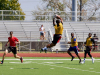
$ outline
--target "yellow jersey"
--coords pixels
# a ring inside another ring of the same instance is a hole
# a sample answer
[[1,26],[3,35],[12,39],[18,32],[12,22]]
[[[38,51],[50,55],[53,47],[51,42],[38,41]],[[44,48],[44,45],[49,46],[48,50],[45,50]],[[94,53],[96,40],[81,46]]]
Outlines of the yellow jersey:
[[93,37],[88,37],[86,40],[86,46],[92,46],[92,43],[91,38]]
[[[71,38],[71,47],[78,46],[78,44],[76,37],[72,37],[74,38]],[[77,41],[74,43],[72,42]],[[74,40],[75,38],[76,40]]]
[[63,27],[62,23],[59,23],[59,26],[56,25],[54,26],[55,30],[55,34],[62,34],[63,32]]

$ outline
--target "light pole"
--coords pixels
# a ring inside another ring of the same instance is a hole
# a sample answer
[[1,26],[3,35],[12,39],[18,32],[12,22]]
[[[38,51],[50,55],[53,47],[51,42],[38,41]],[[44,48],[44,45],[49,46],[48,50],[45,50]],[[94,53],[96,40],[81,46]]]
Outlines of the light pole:
[[80,21],[82,21],[82,16],[81,18],[82,12],[82,0],[80,0]]

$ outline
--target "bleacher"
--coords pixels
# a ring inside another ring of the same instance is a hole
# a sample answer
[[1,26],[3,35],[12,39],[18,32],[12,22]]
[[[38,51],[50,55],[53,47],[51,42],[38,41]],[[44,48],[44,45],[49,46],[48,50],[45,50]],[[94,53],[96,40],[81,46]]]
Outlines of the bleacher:
[[0,25],[0,41],[7,41],[7,37],[9,36],[9,32],[12,31],[14,32],[14,36],[18,37],[20,39],[18,40],[25,41],[29,41],[27,40],[31,41],[29,40],[35,40],[33,41],[38,40],[40,39],[40,34],[39,30],[40,26],[44,23],[39,23],[39,24],[35,22],[12,22],[14,21],[10,22],[12,21],[8,22],[9,21],[2,22],[1,20]]
[[[48,41],[48,37],[50,38],[48,35],[48,31],[51,31],[53,36],[54,32],[55,34],[54,28],[52,24],[52,22],[31,22],[27,21],[29,22],[23,21],[0,21],[0,40],[1,42],[5,42],[9,39],[6,38],[9,36],[9,32],[12,31],[14,32],[14,36],[18,37],[18,39],[22,42],[28,42],[33,41],[37,42],[41,41],[42,42],[40,39],[40,34],[39,29],[42,24],[44,25],[46,33],[46,40],[43,40],[47,42]],[[76,37],[78,42],[85,42],[87,37],[88,37],[88,33],[96,33],[99,38],[100,36],[100,24],[99,22],[93,23],[95,22],[64,22],[63,24],[64,30],[61,41],[60,40],[60,44],[55,48],[58,48],[59,46],[63,47],[63,51],[64,50],[66,49],[65,34],[65,30],[67,30],[69,38],[70,40],[71,36],[71,32],[74,32],[75,36]],[[100,39],[97,41],[100,42]],[[61,51],[61,48],[60,49]]]

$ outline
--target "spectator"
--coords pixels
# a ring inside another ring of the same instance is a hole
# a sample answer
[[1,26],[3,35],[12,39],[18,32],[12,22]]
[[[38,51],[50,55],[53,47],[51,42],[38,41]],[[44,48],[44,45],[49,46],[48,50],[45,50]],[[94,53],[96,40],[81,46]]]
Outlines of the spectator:
[[42,24],[40,28],[39,27],[40,35],[40,40],[44,40],[45,36],[45,29]]

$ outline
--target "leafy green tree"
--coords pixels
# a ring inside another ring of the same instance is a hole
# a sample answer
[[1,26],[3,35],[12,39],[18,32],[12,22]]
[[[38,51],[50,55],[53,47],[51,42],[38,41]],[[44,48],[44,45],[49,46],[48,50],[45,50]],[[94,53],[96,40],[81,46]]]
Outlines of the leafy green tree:
[[[41,15],[39,16],[34,16],[34,20],[50,20],[51,18],[49,17],[55,14],[53,13],[56,13],[60,15],[62,15],[63,19],[66,20],[72,20],[72,13],[68,11],[72,11],[72,0],[42,0],[43,2],[44,4],[45,2],[45,7],[41,8],[38,7],[37,10],[33,11],[33,15]],[[87,20],[85,21],[90,20],[90,21],[93,20],[97,20],[98,18],[94,16],[96,16],[100,14],[96,12],[99,11],[100,7],[100,0],[82,0],[82,13],[81,11],[82,15],[82,20]],[[78,17],[78,21],[80,17],[79,18],[80,14],[80,0],[77,0],[77,5]],[[43,12],[46,11],[54,11],[52,13],[50,12]],[[66,11],[64,12],[58,12],[60,11]],[[42,15],[47,15],[45,16],[40,16]],[[48,14],[48,18],[47,16]]]
[[[24,20],[25,19],[25,16],[19,16],[19,15],[25,15],[25,13],[22,10],[19,3],[18,0],[0,0],[0,10],[5,10],[5,11],[2,12],[2,11],[0,11],[0,13],[2,15],[3,14],[3,20]],[[2,19],[2,16],[0,16],[0,19]],[[11,10],[14,10],[14,11],[11,11]],[[7,10],[7,11],[6,10]],[[8,16],[7,15],[8,15]]]
[[[33,15],[40,15],[40,16],[34,16],[34,20],[51,20],[54,14],[59,14],[59,15],[63,15],[62,18],[68,18],[66,17],[66,13],[65,12],[59,12],[59,11],[65,11],[66,10],[66,5],[64,5],[63,1],[65,1],[65,0],[63,0],[61,1],[61,0],[42,0],[44,4],[45,3],[46,4],[45,7],[42,9],[38,7],[37,9],[38,11],[33,11]],[[55,11],[55,12],[50,12],[50,11]],[[42,16],[43,14],[44,16]],[[45,11],[46,11],[46,12]],[[49,12],[48,11],[49,11]]]

